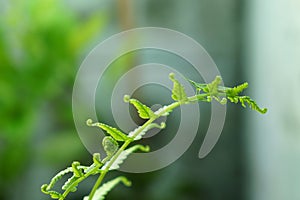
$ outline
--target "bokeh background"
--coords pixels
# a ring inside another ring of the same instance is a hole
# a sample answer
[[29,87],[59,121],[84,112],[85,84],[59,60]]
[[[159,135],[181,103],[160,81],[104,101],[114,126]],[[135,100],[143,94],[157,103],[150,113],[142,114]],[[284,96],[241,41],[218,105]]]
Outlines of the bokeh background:
[[[108,195],[108,199],[181,200],[233,200],[280,200],[285,199],[296,200],[300,199],[300,108],[299,104],[300,66],[300,2],[296,0],[224,0],[163,0],[91,0],[87,1],[71,0],[25,0],[0,0],[0,200],[50,199],[40,192],[40,185],[48,182],[53,175],[70,164],[75,159],[86,165],[91,162],[91,156],[82,144],[75,130],[72,115],[72,89],[76,72],[87,53],[97,44],[113,34],[135,27],[153,26],[169,28],[185,33],[203,45],[218,66],[226,85],[235,85],[247,80],[250,86],[247,92],[262,105],[269,108],[268,113],[264,115],[232,105],[228,106],[226,122],[221,138],[209,156],[201,160],[196,157],[207,127],[210,109],[209,105],[201,104],[201,120],[199,132],[193,144],[181,158],[171,165],[159,171],[142,174],[126,174],[133,182],[131,189],[120,185]],[[134,65],[151,62],[157,62],[176,67],[188,65],[179,58],[170,54],[148,50],[129,54],[116,60],[103,78],[97,94],[99,118],[106,123],[114,124],[110,109],[107,105],[111,89],[120,76]],[[142,87],[134,95],[147,103],[168,103],[170,99],[170,92],[160,88]],[[175,111],[174,116],[167,120],[169,136],[158,139],[148,140],[154,148],[158,148],[172,138],[172,132],[176,132],[179,111]],[[89,192],[95,180],[92,178],[80,185],[78,192],[71,195],[69,199],[79,199]],[[113,172],[108,178],[116,176],[123,172]]]

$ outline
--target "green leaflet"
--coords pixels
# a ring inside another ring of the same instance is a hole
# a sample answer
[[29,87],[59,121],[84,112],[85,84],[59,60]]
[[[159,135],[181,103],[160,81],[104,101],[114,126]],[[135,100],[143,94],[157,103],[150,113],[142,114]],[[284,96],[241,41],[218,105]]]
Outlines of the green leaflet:
[[[124,176],[120,176],[104,184],[96,191],[94,196],[93,196],[92,200],[103,200],[109,191],[111,191],[115,186],[121,182],[126,186],[131,186],[131,182],[125,177]],[[86,196],[82,199],[84,200],[88,200],[89,198],[89,196]]]
[[128,139],[127,135],[122,132],[116,128],[110,126],[103,123],[98,123],[100,122],[94,123],[93,123],[91,119],[88,119],[86,122],[88,126],[95,126],[99,127],[104,130],[116,140],[119,141],[124,141]]
[[207,84],[207,87],[203,89],[204,91],[208,93],[212,96],[217,96],[218,94],[218,88],[222,81],[221,77],[220,76],[216,76],[216,77],[211,83]]
[[154,114],[152,110],[147,106],[143,104],[139,101],[135,99],[130,99],[130,96],[126,95],[124,97],[124,101],[127,102],[131,103],[137,110],[139,115],[142,119],[148,119],[154,116]]
[[189,102],[188,101],[188,99],[184,88],[175,77],[174,73],[171,73],[169,76],[170,79],[173,83],[172,98],[176,101],[183,103]]
[[132,153],[138,150],[140,150],[144,152],[148,152],[150,151],[150,147],[148,146],[139,145],[135,145],[131,147],[122,152],[121,153],[116,159],[114,157],[112,157],[110,161],[107,162],[101,169],[104,170],[109,165],[111,160],[112,160],[115,159],[115,160],[111,165],[109,169],[110,170],[112,170],[119,169],[120,165],[121,164],[122,164],[127,157]]
[[220,76],[216,76],[216,77],[211,83],[207,84],[207,87],[203,88],[203,91],[209,94],[209,96],[207,96],[207,101],[210,102],[211,102],[212,99],[214,99],[219,102],[219,103],[223,105],[227,103],[227,102],[226,98],[220,98],[221,96],[219,92],[220,85],[222,81],[222,78]]
[[207,84],[203,84],[197,83],[196,82],[189,79],[187,80],[196,88],[197,94],[201,92],[201,90],[202,90],[207,87]]
[[99,127],[106,131],[109,134],[116,140],[119,141],[125,141],[127,139],[127,135],[123,133],[116,128],[110,126],[102,123],[99,123]]

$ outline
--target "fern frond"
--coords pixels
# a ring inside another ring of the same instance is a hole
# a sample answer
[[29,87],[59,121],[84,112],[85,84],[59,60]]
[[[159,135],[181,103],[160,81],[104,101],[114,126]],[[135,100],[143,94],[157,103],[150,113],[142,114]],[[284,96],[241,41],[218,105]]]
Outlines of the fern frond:
[[65,169],[56,174],[51,180],[47,188],[47,190],[49,190],[54,187],[54,186],[65,174],[73,172],[73,171],[72,167],[69,167]]
[[174,100],[179,102],[184,103],[188,101],[188,99],[184,88],[175,77],[174,73],[171,73],[169,76],[170,80],[173,82],[172,97]]
[[248,88],[248,83],[246,82],[244,83],[239,85],[232,88],[225,88],[225,92],[227,97],[233,97],[237,96],[247,88]]
[[216,77],[211,83],[207,84],[207,86],[208,87],[204,88],[204,91],[208,93],[212,96],[217,96],[218,94],[218,90],[220,83],[221,85],[222,79],[220,76],[216,76]]
[[198,93],[202,92],[200,91],[207,87],[207,84],[204,84],[198,83],[192,80],[188,79],[189,82],[196,88],[197,92]]
[[118,149],[118,144],[115,139],[110,136],[107,136],[103,138],[102,144],[105,151],[108,157],[109,156],[110,156],[114,154]]
[[137,111],[139,115],[142,119],[148,119],[154,116],[154,114],[152,110],[147,106],[142,103],[136,99],[129,99],[131,98],[127,95],[124,96],[124,101],[127,102],[131,103],[137,110]]
[[62,197],[62,194],[59,193],[55,191],[49,190],[47,190],[48,186],[49,185],[45,184],[41,186],[41,191],[45,194],[50,195],[52,199],[58,199]]
[[125,134],[116,128],[110,126],[106,124],[97,122],[98,123],[93,123],[91,119],[88,119],[86,122],[88,126],[94,126],[99,127],[104,130],[116,140],[119,141],[126,141],[124,140],[128,139],[126,134]]
[[[123,175],[112,180],[107,182],[101,186],[101,187],[97,189],[92,199],[93,200],[104,200],[104,199],[108,192],[112,190],[115,186],[121,182],[126,186],[131,186],[131,182],[125,177]],[[86,196],[82,199],[84,200],[88,200],[89,198],[89,196]]]
[[253,110],[257,111],[263,114],[267,112],[267,108],[263,108],[259,107],[257,103],[252,99],[248,96],[239,96],[235,97],[232,97],[234,98],[228,97],[228,98],[230,101],[237,104],[239,101],[243,107],[246,107],[246,103],[247,103],[249,107]]
[[93,163],[98,166],[104,165],[103,164],[101,161],[101,157],[100,153],[94,153],[93,156]]
[[[119,169],[120,166],[129,155],[135,151],[140,150],[144,152],[148,152],[150,151],[150,147],[148,146],[139,145],[135,145],[127,149],[122,152],[121,153],[116,159],[110,167],[109,170],[114,170]],[[106,169],[109,164],[111,160],[115,159],[115,156],[113,156],[110,161],[106,162],[105,165],[101,168],[102,170]]]
[[62,190],[70,190],[71,192],[75,192],[77,189],[77,185],[79,184],[73,185],[73,184],[75,181],[79,179],[79,177],[77,177],[74,175],[72,176],[66,181],[62,187]]
[[203,91],[202,96],[195,94],[199,96],[199,100],[204,100],[205,102],[205,99],[203,99],[203,94],[207,94],[206,101],[208,102],[210,102],[213,98],[217,101],[222,104],[226,104],[227,102],[227,98],[231,102],[236,104],[240,102],[243,107],[246,107],[246,103],[252,109],[259,112],[264,114],[268,111],[266,110],[268,109],[259,107],[257,103],[252,99],[248,96],[240,96],[240,92],[241,93],[248,87],[248,83],[246,82],[237,86],[233,87],[234,88],[219,86],[222,81],[222,80],[220,76],[216,76],[215,80],[208,84],[203,84],[197,83],[191,80],[188,81],[195,87],[197,91]]
[[163,129],[167,126],[166,125],[163,121],[160,125],[155,123],[152,123],[145,128],[137,135],[136,136],[137,130],[138,132],[141,128],[141,126],[138,127],[132,131],[128,133],[128,137],[132,138],[133,136],[134,138],[134,140],[140,140],[142,137],[143,136],[145,135],[147,131],[153,128],[156,128]]
[[82,169],[78,168],[80,167],[80,163],[78,161],[74,161],[72,164],[72,168],[73,174],[77,177],[82,177],[83,175]]

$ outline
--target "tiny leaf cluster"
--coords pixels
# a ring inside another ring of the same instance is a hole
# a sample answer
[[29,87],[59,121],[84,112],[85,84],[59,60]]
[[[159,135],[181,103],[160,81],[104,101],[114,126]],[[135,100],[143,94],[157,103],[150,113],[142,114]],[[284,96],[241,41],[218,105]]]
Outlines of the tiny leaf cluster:
[[[134,141],[139,140],[146,134],[148,130],[155,128],[164,129],[167,125],[163,122],[160,124],[155,123],[154,121],[162,116],[167,116],[176,108],[184,104],[195,103],[199,101],[208,102],[215,100],[221,104],[226,104],[228,100],[233,103],[239,103],[245,108],[247,103],[250,108],[261,113],[267,113],[267,108],[260,108],[255,101],[248,96],[241,95],[244,89],[248,88],[248,83],[244,83],[235,87],[225,87],[221,86],[222,79],[219,75],[210,83],[206,84],[202,84],[189,80],[196,90],[195,95],[188,97],[182,84],[176,79],[174,74],[172,73],[168,76],[173,83],[172,96],[171,96],[174,102],[155,111],[153,110],[136,99],[131,98],[127,95],[124,96],[124,101],[133,105],[136,109],[140,118],[148,120],[143,124],[132,131],[126,134],[116,128],[106,124],[97,122],[95,123],[89,118],[86,123],[89,126],[99,127],[106,132],[106,135],[101,142],[106,154],[103,159],[99,153],[93,153],[92,165],[88,166],[81,165],[78,161],[74,161],[71,166],[61,171],[51,179],[50,183],[41,186],[41,191],[46,194],[50,195],[52,199],[64,200],[70,192],[75,192],[79,184],[90,176],[95,175],[99,176],[90,193],[88,196],[83,197],[83,200],[100,200],[104,199],[108,192],[112,190],[117,184],[122,183],[126,186],[130,186],[131,182],[126,177],[122,176],[117,177],[103,184],[102,183],[107,173],[112,170],[117,170],[130,154],[136,151],[149,152],[151,147],[138,144],[131,145]],[[53,188],[58,181],[67,174],[71,174],[71,177],[63,184],[62,189],[63,192],[54,191]]]

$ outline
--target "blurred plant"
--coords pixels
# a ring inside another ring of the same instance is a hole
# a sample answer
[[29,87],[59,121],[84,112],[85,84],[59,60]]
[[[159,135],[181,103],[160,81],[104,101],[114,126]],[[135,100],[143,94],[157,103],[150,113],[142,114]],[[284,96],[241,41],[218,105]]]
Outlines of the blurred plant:
[[[147,131],[153,128],[163,129],[166,125],[165,123],[157,124],[153,122],[162,116],[166,116],[176,108],[182,105],[187,104],[195,103],[199,101],[210,102],[214,99],[215,100],[222,104],[226,104],[228,100],[234,103],[240,103],[245,108],[247,103],[252,109],[262,113],[267,113],[267,108],[262,109],[258,106],[255,101],[248,96],[240,96],[241,92],[248,87],[247,83],[232,88],[220,86],[221,82],[221,77],[217,76],[214,81],[208,84],[200,84],[193,81],[190,81],[196,89],[196,95],[187,98],[184,88],[175,77],[173,73],[170,73],[170,78],[173,83],[172,98],[175,102],[161,108],[156,111],[152,111],[149,107],[143,104],[139,101],[135,99],[131,99],[128,95],[124,95],[124,101],[130,103],[136,108],[140,118],[147,120],[143,125],[138,127],[134,130],[126,134],[115,128],[103,123],[93,123],[91,119],[87,119],[87,126],[96,126],[106,131],[109,136],[104,136],[102,143],[104,149],[106,153],[106,157],[102,159],[99,153],[93,154],[93,163],[89,166],[82,166],[78,161],[73,161],[72,166],[60,172],[51,180],[49,184],[45,184],[41,186],[42,192],[49,195],[54,199],[64,200],[70,192],[75,192],[79,183],[92,175],[100,174],[89,195],[84,197],[83,200],[100,200],[104,199],[106,194],[120,182],[124,183],[126,186],[130,186],[131,182],[122,176],[116,178],[100,186],[109,170],[116,170],[132,152],[139,150],[146,152],[150,150],[149,146],[145,146],[138,144],[128,147],[134,141],[142,139],[142,136],[146,134]],[[63,194],[53,190],[53,188],[58,181],[67,173],[72,173],[72,175],[65,183],[62,187]]]
[[[76,15],[59,0],[29,0],[25,1],[17,0],[5,2],[9,5],[0,15],[0,88],[0,163],[0,177],[3,182],[10,180],[21,172],[30,160],[30,156],[33,148],[31,144],[34,134],[39,126],[37,122],[42,108],[46,105],[50,107],[52,112],[57,112],[56,116],[60,117],[59,123],[71,126],[72,122],[71,108],[69,104],[64,102],[62,97],[71,89],[75,75],[78,58],[83,49],[99,31],[103,25],[104,19],[102,14],[93,14],[80,21]],[[66,117],[66,111],[70,113],[70,116]]]

